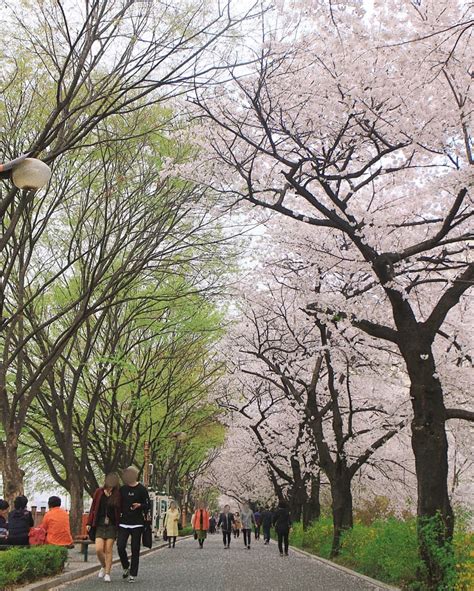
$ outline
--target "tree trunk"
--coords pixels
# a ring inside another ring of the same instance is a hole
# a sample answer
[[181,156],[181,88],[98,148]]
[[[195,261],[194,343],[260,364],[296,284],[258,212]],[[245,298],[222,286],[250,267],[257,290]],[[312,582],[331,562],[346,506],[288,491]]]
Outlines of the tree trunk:
[[320,475],[319,472],[316,476],[312,475],[311,480],[310,495],[303,507],[303,528],[305,531],[313,521],[319,520],[321,512],[320,497]]
[[301,521],[303,511],[304,501],[301,497],[301,491],[298,489],[292,489],[289,493],[288,501],[289,505],[289,509],[292,520],[297,522]]
[[78,475],[73,475],[70,480],[70,490],[69,490],[71,502],[70,511],[70,522],[71,532],[74,538],[82,534],[82,519],[84,511],[84,490],[82,482]]
[[[411,381],[410,391],[414,415],[412,423],[412,447],[415,458],[418,492],[418,504],[417,508],[419,545],[422,558],[428,569],[430,589],[440,589],[447,578],[446,570],[449,566],[449,560],[440,560],[440,552],[450,552],[454,523],[454,518],[448,492],[448,445],[445,428],[446,414],[441,384],[437,376],[432,352],[420,349],[405,357]],[[422,527],[431,519],[432,528]],[[441,527],[435,525],[436,517]],[[432,532],[434,526],[437,533]]]
[[341,534],[346,530],[352,528],[353,524],[353,508],[351,486],[351,479],[346,470],[336,475],[331,483],[333,524],[333,542],[331,552],[331,557],[337,556],[340,550]]
[[4,498],[13,506],[13,502],[16,497],[24,494],[24,471],[20,468],[18,456],[18,438],[16,434],[10,432],[7,436],[6,441],[1,443],[0,448],[0,452],[2,456],[1,467],[2,465],[3,494]]

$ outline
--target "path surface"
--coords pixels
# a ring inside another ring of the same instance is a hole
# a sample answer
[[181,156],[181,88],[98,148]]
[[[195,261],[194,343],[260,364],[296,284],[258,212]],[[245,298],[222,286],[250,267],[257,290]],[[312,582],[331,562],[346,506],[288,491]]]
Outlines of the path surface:
[[151,591],[157,590],[172,591],[238,591],[260,589],[267,591],[377,591],[381,588],[356,577],[345,573],[291,550],[289,557],[280,557],[275,541],[264,547],[263,541],[254,542],[251,551],[244,549],[242,539],[233,540],[229,550],[224,550],[220,534],[208,536],[203,551],[199,549],[197,542],[192,539],[188,539],[178,542],[174,550],[166,548],[155,552],[141,559],[139,576],[133,586],[121,580],[121,566],[114,566],[111,585],[100,582],[95,575],[60,588],[69,591],[96,591],[104,587],[116,590],[135,588]]

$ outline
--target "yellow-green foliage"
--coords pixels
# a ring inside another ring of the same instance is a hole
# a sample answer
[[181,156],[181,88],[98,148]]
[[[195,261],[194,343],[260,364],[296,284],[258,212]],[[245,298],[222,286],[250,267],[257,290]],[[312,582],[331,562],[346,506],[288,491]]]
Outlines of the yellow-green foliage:
[[[418,550],[416,522],[415,518],[401,519],[390,517],[386,519],[377,519],[370,524],[356,522],[352,530],[346,532],[343,537],[341,551],[335,562],[371,577],[408,590],[428,591],[422,582],[424,569],[423,564],[419,557]],[[443,591],[471,591],[474,587],[474,562],[473,533],[468,531],[468,520],[459,518],[456,523],[456,529],[454,539],[454,553],[452,578],[449,587],[445,587]],[[332,540],[332,520],[330,516],[323,516],[319,521],[314,523],[304,532],[301,523],[294,526],[290,544],[329,559]]]

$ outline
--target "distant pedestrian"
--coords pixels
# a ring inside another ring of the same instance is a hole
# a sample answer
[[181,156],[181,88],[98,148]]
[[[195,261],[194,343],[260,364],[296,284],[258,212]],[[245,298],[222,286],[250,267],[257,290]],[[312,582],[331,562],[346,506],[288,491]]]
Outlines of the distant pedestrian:
[[202,549],[206,538],[209,527],[209,523],[210,519],[209,512],[206,510],[204,501],[200,501],[196,510],[192,518],[192,526],[194,530],[195,534],[195,538],[198,540],[200,549]]
[[248,503],[245,503],[242,508],[241,513],[242,528],[244,541],[244,545],[250,550],[251,546],[251,535],[254,524],[255,526],[255,521],[253,512],[250,508]]
[[69,517],[68,513],[63,509],[61,507],[61,499],[57,496],[51,496],[48,500],[48,510],[41,524],[41,528],[46,531],[46,544],[61,546],[66,547],[72,546],[73,540],[71,533]]
[[222,513],[220,514],[218,524],[222,528],[224,547],[225,549],[229,549],[231,540],[231,536],[232,530],[235,520],[233,513],[230,512],[230,505],[225,505]]
[[[150,501],[148,491],[142,484],[138,482],[138,477],[139,471],[132,466],[123,471],[123,476],[124,485],[120,488],[121,504],[122,511],[119,523],[117,546],[123,570],[122,575],[124,579],[128,578],[129,582],[133,583],[138,574],[141,542],[145,521],[150,509]],[[131,562],[127,553],[127,543],[130,536],[131,538]]]
[[28,500],[25,496],[22,495],[15,498],[14,503],[14,509],[8,514],[8,537],[5,539],[0,541],[0,544],[6,545],[23,546],[29,546],[29,531],[34,525],[32,514],[27,508]]
[[211,534],[215,534],[218,521],[213,513],[210,518],[210,522],[209,533]]
[[0,540],[6,539],[8,532],[8,524],[7,519],[9,507],[9,503],[1,498],[0,501]]
[[241,519],[240,514],[239,512],[236,512],[234,516],[234,527],[233,525],[234,538],[239,538],[240,536],[240,532],[242,528],[242,523]]
[[164,526],[166,530],[169,548],[175,548],[176,540],[179,532],[178,527],[180,516],[180,511],[175,501],[171,501],[170,505],[165,517]]
[[261,521],[261,514],[259,509],[257,508],[255,512],[254,513],[254,522],[255,539],[258,540],[260,539]]
[[280,556],[288,556],[289,542],[289,535],[292,525],[288,504],[286,501],[280,501],[279,505],[273,517],[273,523],[275,527],[278,538],[278,545]]
[[267,545],[269,544],[271,536],[271,529],[273,522],[273,512],[267,506],[262,512],[261,516],[261,520],[263,532],[264,544]]
[[98,576],[104,579],[104,582],[111,582],[111,573],[113,558],[113,546],[118,534],[118,526],[121,514],[121,505],[122,501],[120,491],[120,481],[117,474],[114,473],[106,475],[103,487],[99,488],[95,491],[91,508],[89,514],[87,528],[91,537],[95,539],[96,554],[101,566]]

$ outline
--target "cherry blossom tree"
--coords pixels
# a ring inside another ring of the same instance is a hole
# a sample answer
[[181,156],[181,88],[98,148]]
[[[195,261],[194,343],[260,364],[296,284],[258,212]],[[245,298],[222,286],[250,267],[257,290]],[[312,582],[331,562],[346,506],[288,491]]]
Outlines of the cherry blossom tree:
[[[264,31],[258,61],[245,78],[235,76],[231,85],[196,92],[195,103],[205,124],[199,131],[204,161],[196,170],[183,170],[231,198],[283,215],[312,230],[312,235],[328,261],[335,245],[334,280],[344,283],[344,293],[333,299],[320,295],[307,306],[321,322],[334,317],[397,349],[405,362],[413,411],[412,440],[418,483],[418,514],[421,520],[442,516],[434,547],[443,547],[451,539],[454,519],[448,491],[448,446],[445,423],[452,419],[474,419],[474,413],[465,407],[448,408],[436,351],[440,340],[459,350],[460,362],[464,366],[462,326],[448,329],[474,280],[474,264],[470,256],[472,201],[468,189],[471,182],[473,158],[470,125],[472,102],[469,46],[473,32],[465,3],[444,0],[421,3],[404,0],[376,2],[370,14],[366,12],[362,1],[352,0],[338,4],[322,2],[279,2],[282,13],[276,27],[271,21]],[[443,581],[444,570],[420,527],[420,546],[432,587]]]
[[[243,315],[244,321],[235,337],[236,371],[251,378],[247,396],[239,389],[236,399],[240,402],[232,407],[250,421],[250,426],[273,471],[285,481],[285,474],[275,460],[285,447],[281,439],[295,440],[288,450],[288,464],[291,468],[294,500],[293,507],[295,518],[300,518],[304,504],[308,503],[311,493],[308,485],[320,467],[330,483],[334,529],[333,556],[338,553],[342,531],[353,526],[352,480],[362,467],[392,438],[405,426],[407,412],[392,395],[392,390],[402,387],[398,380],[390,379],[388,367],[395,369],[395,361],[383,352],[369,359],[357,331],[351,327],[338,331],[337,321],[325,322],[301,309],[298,291],[290,290],[286,285],[270,285],[265,289],[260,282],[260,292],[253,297],[247,293]],[[269,450],[261,430],[262,425],[269,426],[267,419],[279,413],[279,420],[272,432],[274,440],[276,431],[279,436]],[[306,459],[306,467],[303,473],[300,455]]]

